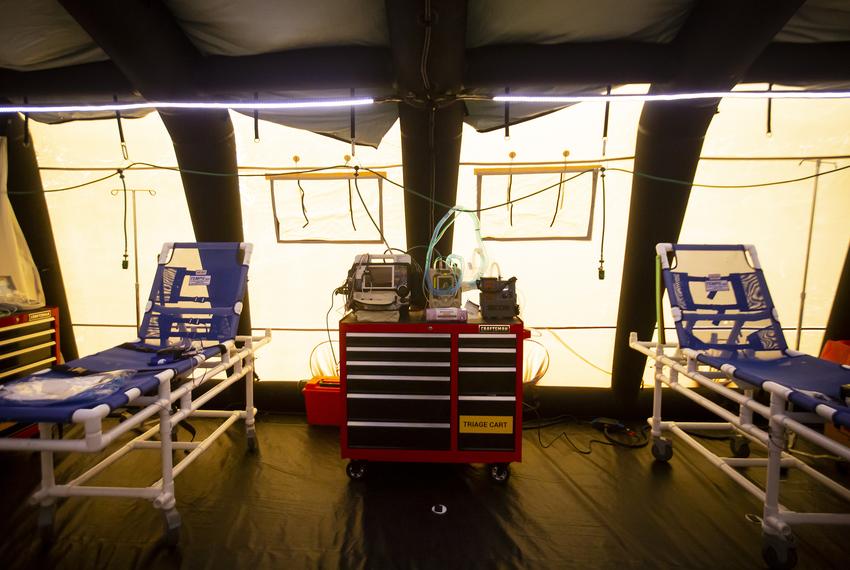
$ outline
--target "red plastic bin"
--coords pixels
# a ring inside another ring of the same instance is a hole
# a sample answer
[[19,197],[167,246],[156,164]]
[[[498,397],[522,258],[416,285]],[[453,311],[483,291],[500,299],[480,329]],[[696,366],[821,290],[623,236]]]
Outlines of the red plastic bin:
[[339,426],[342,424],[343,412],[340,391],[339,378],[331,377],[317,377],[308,381],[302,391],[305,401],[308,425],[317,425]]

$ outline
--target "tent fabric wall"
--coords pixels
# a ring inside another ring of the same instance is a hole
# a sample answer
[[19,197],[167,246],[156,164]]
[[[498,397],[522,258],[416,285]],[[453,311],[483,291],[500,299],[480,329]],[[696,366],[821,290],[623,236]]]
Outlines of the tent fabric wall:
[[[254,143],[252,119],[232,112],[238,165],[263,167],[241,170],[240,190],[245,239],[256,245],[249,280],[254,330],[272,327],[276,348],[256,362],[262,380],[296,380],[309,377],[308,356],[314,346],[328,339],[324,318],[330,306],[331,290],[341,284],[356,253],[382,253],[383,245],[277,244],[266,173],[276,167],[295,168],[292,156],[300,155],[299,168],[340,165],[351,149],[347,143],[274,124],[261,123],[261,142]],[[597,278],[601,228],[601,191],[598,195],[591,242],[486,242],[490,257],[499,263],[503,275],[517,275],[524,319],[551,353],[552,365],[542,384],[609,387],[616,325],[618,306],[632,179],[633,160],[608,161],[605,254],[606,279]],[[120,186],[116,177],[75,191],[46,194],[76,331],[83,353],[125,341],[133,330],[133,272],[120,270],[122,246],[122,199],[108,192]],[[743,242],[756,244],[789,341],[794,341],[813,183],[810,179],[791,184],[743,189],[693,188],[683,223],[682,240],[708,243]],[[784,157],[850,155],[850,101],[776,101],[773,110],[773,137],[765,136],[765,101],[723,100],[707,133],[703,157]],[[583,103],[512,128],[510,141],[501,132],[479,133],[464,127],[456,203],[474,208],[476,189],[475,163],[510,162],[508,152],[517,152],[516,161],[562,163],[565,148],[571,151],[570,159],[594,161],[600,157],[604,104]],[[850,238],[845,212],[850,211],[850,170],[820,177],[802,350],[818,354]],[[141,283],[149,283],[162,241],[193,240],[192,225],[178,172],[135,168],[126,171],[128,187],[156,189],[157,196],[138,195]],[[31,124],[41,166],[112,168],[123,163],[113,121],[89,121],[50,126]],[[696,169],[696,184],[754,184],[813,175],[815,163],[795,160],[710,160],[703,158]],[[172,166],[177,162],[166,130],[156,114],[124,124],[132,160]],[[607,158],[633,156],[642,104],[626,102],[612,104]],[[382,168],[393,182],[404,183],[399,123],[395,124],[378,149],[358,148],[357,163]],[[338,217],[338,224],[349,226],[347,184],[322,186],[304,182],[309,212]],[[385,234],[391,246],[405,249],[418,244],[406,242],[404,196],[398,187],[384,183]],[[111,172],[41,171],[48,189],[84,182]],[[454,235],[454,250],[469,259],[476,244],[468,220],[460,219]],[[547,230],[555,189],[544,194],[539,218]],[[355,195],[358,232],[374,231]],[[339,296],[328,318],[332,338],[343,307]],[[504,195],[504,178],[496,177],[486,182],[494,195]],[[281,194],[286,200],[298,199],[290,183]],[[110,283],[113,291],[107,296],[92,283]],[[531,191],[534,185],[517,182],[517,192]],[[372,208],[371,189],[363,184],[364,197]],[[616,92],[644,92],[647,86],[636,86]],[[839,167],[850,164],[849,159],[833,159]]]

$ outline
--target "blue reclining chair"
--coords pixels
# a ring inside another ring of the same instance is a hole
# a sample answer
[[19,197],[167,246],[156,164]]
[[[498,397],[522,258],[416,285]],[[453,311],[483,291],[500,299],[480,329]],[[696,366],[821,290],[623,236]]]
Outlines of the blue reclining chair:
[[[667,291],[679,343],[665,343],[660,284],[658,288],[659,342],[639,341],[632,332],[629,346],[655,361],[652,431],[652,454],[658,462],[672,459],[672,441],[661,436],[665,430],[710,460],[738,484],[763,502],[762,531],[762,554],[769,567],[790,568],[796,563],[795,539],[790,527],[794,524],[850,524],[850,513],[794,512],[780,504],[781,468],[796,468],[850,502],[850,490],[796,457],[786,443],[786,433],[793,433],[845,461],[850,461],[850,447],[821,434],[816,425],[826,422],[850,428],[850,410],[843,398],[842,387],[850,383],[850,367],[789,350],[754,247],[742,245],[706,245],[658,244],[657,249],[661,279]],[[724,421],[716,422],[661,421],[662,394],[676,392],[707,409]],[[721,457],[688,433],[707,430],[733,431],[736,435],[730,438],[732,457]],[[762,488],[737,469],[767,468],[766,483]],[[749,457],[751,441],[767,449],[767,457]],[[721,397],[739,408],[736,414],[717,402]],[[679,382],[680,375],[695,381],[700,391]],[[759,389],[769,396],[769,406],[755,398]],[[736,389],[717,381],[721,377],[737,385]],[[767,427],[753,419],[757,415],[767,420]]]
[[[0,420],[39,423],[40,440],[0,438],[0,450],[38,450],[42,456],[42,485],[32,498],[42,507],[38,522],[44,532],[52,525],[55,498],[78,495],[135,497],[148,499],[164,513],[167,541],[176,542],[181,521],[175,507],[173,478],[207,448],[199,442],[179,443],[180,448],[191,452],[176,465],[172,461],[172,429],[192,415],[225,419],[222,426],[208,438],[215,439],[237,419],[244,419],[250,448],[255,446],[253,395],[253,352],[270,340],[269,332],[258,338],[236,336],[252,249],[249,243],[169,243],[163,247],[143,318],[135,340],[0,386]],[[130,450],[152,447],[161,449],[162,478],[150,487],[94,487],[83,483]],[[55,483],[53,472],[53,451],[97,452],[157,414],[160,422],[66,485]],[[198,410],[205,402],[243,377],[246,381],[246,410],[231,411]],[[53,439],[52,423],[80,423],[86,432],[82,438]],[[118,408],[133,410],[132,416],[109,429],[103,421]],[[191,391],[218,374],[225,378],[193,402]]]

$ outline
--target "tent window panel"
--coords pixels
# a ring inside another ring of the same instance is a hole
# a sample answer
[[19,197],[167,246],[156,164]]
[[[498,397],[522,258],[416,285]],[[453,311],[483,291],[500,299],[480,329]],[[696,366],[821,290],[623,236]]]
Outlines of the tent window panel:
[[269,176],[273,215],[278,243],[346,243],[381,244],[382,240],[376,224],[383,234],[383,193],[382,180],[376,176],[360,174],[356,182],[352,173],[310,173],[298,175],[279,175]]
[[[483,239],[499,241],[528,241],[561,240],[590,241],[592,237],[593,220],[598,176],[598,166],[565,167],[505,168],[476,169],[477,183],[477,202]],[[510,201],[515,202],[503,206],[493,207]]]

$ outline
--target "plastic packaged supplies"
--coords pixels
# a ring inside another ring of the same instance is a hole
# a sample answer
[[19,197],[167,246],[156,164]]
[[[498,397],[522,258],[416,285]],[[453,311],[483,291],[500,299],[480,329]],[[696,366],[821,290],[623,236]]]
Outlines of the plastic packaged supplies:
[[12,405],[27,405],[38,406],[54,403],[67,404],[73,402],[85,401],[90,399],[94,401],[119,391],[127,380],[133,377],[137,371],[130,369],[126,369],[73,377],[52,377],[38,374],[16,380],[0,386],[0,400]]

